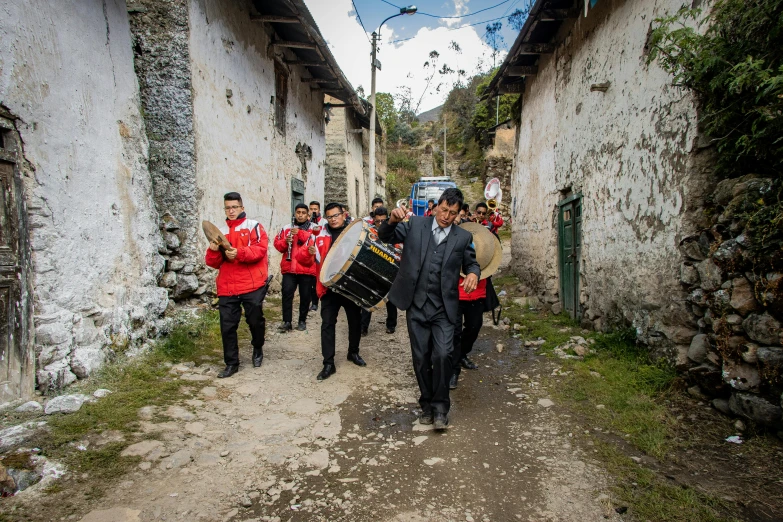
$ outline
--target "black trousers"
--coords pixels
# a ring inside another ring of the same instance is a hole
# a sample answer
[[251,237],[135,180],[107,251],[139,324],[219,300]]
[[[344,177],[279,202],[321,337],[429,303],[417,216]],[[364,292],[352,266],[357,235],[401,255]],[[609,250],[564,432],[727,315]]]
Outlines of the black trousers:
[[252,292],[235,296],[219,296],[218,305],[220,316],[220,325],[224,354],[224,361],[226,365],[240,365],[237,331],[241,318],[242,307],[244,307],[246,321],[250,329],[254,354],[263,353],[263,349],[265,337],[265,318],[263,312],[263,301],[268,288],[265,286]]
[[[392,303],[387,301],[386,306],[387,311],[386,326],[388,328],[396,328],[397,324],[397,318],[398,310]],[[361,308],[361,323],[362,331],[367,331],[371,321],[372,313]]]
[[452,369],[453,373],[459,375],[461,370],[459,361],[470,353],[482,327],[485,299],[480,299],[471,301],[459,301],[458,316],[458,323],[455,328],[454,337],[454,343],[453,360]]
[[292,323],[292,310],[294,294],[298,286],[299,292],[299,321],[306,321],[311,299],[310,292],[315,280],[315,276],[298,274],[292,274],[288,273],[283,275],[282,286],[282,310],[283,322]]
[[360,307],[348,298],[329,290],[321,299],[321,316],[322,320],[321,331],[321,346],[324,365],[329,364],[334,364],[336,331],[336,325],[339,311],[341,307],[344,309],[349,329],[349,340],[348,353],[358,353],[361,336],[361,326]]
[[316,275],[313,279],[311,286],[311,304],[317,306],[318,306],[319,300],[316,289],[316,283],[317,277]]
[[450,408],[449,390],[448,385],[452,373],[453,340],[455,325],[448,318],[445,311],[442,307],[435,313],[428,314],[422,309],[413,304],[406,314],[406,319],[411,345],[414,370],[420,389],[420,394],[419,404],[424,412],[442,413],[447,414]]

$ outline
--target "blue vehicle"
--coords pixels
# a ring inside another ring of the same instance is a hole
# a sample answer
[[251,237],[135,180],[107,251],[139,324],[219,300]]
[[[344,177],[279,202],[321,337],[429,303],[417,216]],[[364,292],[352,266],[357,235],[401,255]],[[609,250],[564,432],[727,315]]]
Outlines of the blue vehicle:
[[441,194],[448,188],[455,188],[458,186],[448,177],[421,177],[412,187],[409,199],[409,209],[417,216],[423,216],[428,207],[427,202],[431,199],[437,202]]

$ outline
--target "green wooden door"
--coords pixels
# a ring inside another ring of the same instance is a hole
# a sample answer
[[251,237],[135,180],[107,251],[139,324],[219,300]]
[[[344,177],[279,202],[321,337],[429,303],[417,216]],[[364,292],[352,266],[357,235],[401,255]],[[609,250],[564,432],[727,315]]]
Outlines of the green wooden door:
[[567,198],[559,203],[558,251],[560,272],[560,297],[563,310],[567,311],[572,318],[577,319],[582,315],[579,304],[579,268],[581,245],[581,228],[582,214],[581,195],[575,195]]

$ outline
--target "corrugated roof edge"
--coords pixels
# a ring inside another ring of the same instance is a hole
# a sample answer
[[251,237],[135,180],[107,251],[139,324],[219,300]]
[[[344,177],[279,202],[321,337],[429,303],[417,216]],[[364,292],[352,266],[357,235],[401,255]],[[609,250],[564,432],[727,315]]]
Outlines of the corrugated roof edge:
[[365,108],[356,92],[344,74],[331,52],[327,43],[321,34],[315,21],[303,0],[290,0],[291,5],[297,10],[297,14],[308,33],[316,42],[322,54],[332,68],[339,76],[339,81],[346,89],[348,95],[349,101],[358,114],[365,115]]
[[516,58],[519,49],[535,25],[535,22],[541,11],[546,0],[536,0],[528,16],[513,45],[492,81],[485,91],[487,95],[491,96],[497,93],[501,81],[507,68],[511,65],[511,61]]

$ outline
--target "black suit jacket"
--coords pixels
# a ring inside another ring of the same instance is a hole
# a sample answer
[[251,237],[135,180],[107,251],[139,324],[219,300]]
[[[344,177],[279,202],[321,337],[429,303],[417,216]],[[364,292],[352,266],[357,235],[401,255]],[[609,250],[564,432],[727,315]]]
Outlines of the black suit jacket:
[[[378,236],[381,241],[388,243],[402,243],[404,247],[399,271],[388,295],[390,301],[399,309],[406,310],[412,306],[416,284],[422,269],[431,236],[434,217],[413,217],[407,222],[391,224],[387,220],[378,229]],[[472,244],[472,234],[454,224],[447,236],[441,274],[441,292],[449,321],[456,322],[458,318],[459,295],[458,291],[460,270],[466,274],[473,273],[480,277],[480,268],[475,257],[475,251]]]

